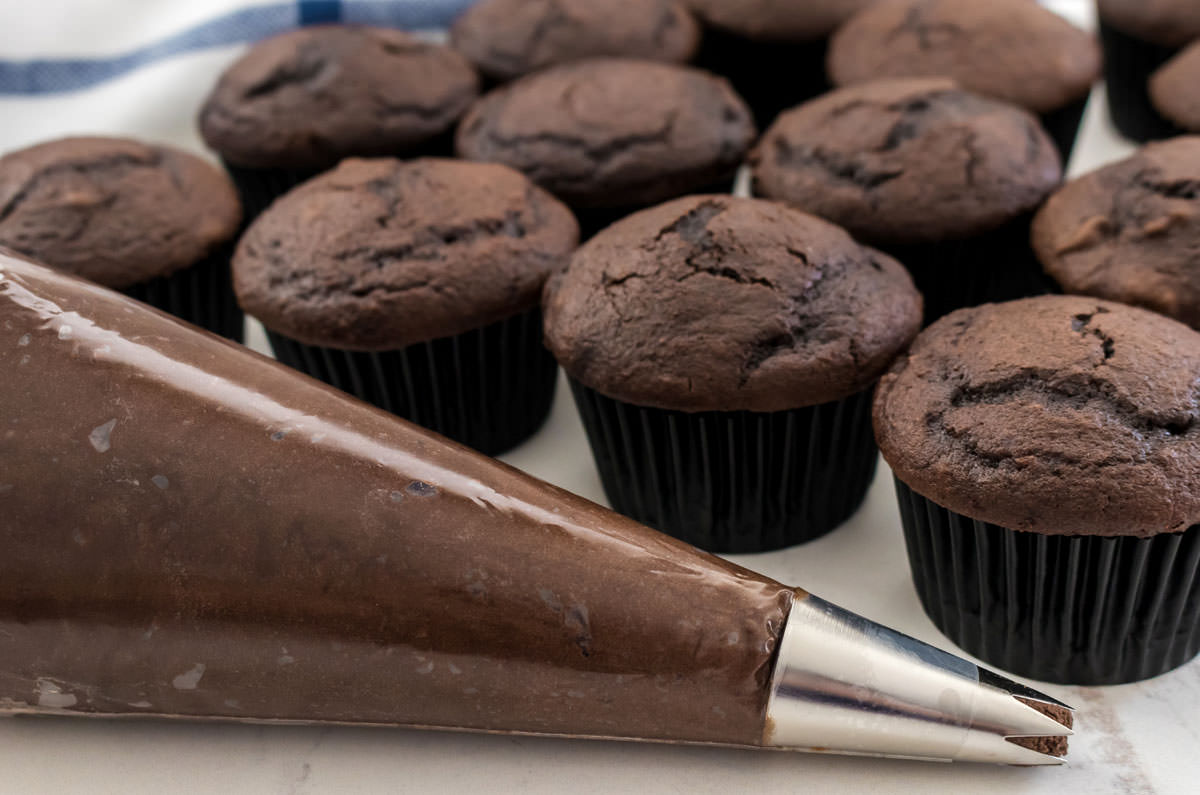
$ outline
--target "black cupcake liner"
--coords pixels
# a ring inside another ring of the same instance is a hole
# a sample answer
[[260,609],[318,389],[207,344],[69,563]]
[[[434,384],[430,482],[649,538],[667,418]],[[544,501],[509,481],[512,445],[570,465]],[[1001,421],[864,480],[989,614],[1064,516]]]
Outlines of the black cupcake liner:
[[1182,133],[1181,129],[1158,113],[1149,96],[1148,80],[1155,71],[1178,52],[1178,48],[1166,47],[1141,40],[1120,31],[1101,21],[1099,27],[1104,53],[1104,71],[1110,116],[1114,124],[1122,135],[1137,142],[1143,142],[1176,136]]
[[696,66],[726,77],[750,107],[760,131],[766,129],[780,113],[828,91],[831,87],[826,71],[827,37],[805,42],[775,42],[754,40],[719,29],[705,27],[701,47],[694,62]]
[[927,244],[887,247],[888,252],[906,266],[925,301],[925,324],[928,325],[944,315],[960,308],[1058,292],[1057,285],[1044,271],[1031,247],[1030,238],[1031,214],[1025,214],[992,231],[961,240],[950,240]]
[[233,165],[226,161],[224,165],[234,184],[242,204],[244,225],[248,225],[279,197],[320,172],[315,170],[263,169],[252,169]]
[[390,412],[491,456],[501,453],[529,438],[541,427],[549,413],[555,392],[557,363],[544,348],[540,308],[480,328],[386,352],[360,352],[308,345],[271,331],[267,332],[276,357],[283,363]]
[[1040,115],[1041,124],[1055,144],[1059,152],[1064,171],[1069,163],[1081,128],[1089,96],[1086,93],[1083,97],[1058,109]]
[[708,551],[731,553],[746,553],[772,550],[812,540],[829,532],[854,513],[861,504],[874,476],[877,452],[871,429],[871,390],[838,401],[777,413],[731,412],[690,413],[638,406],[615,400],[572,380],[571,385],[608,499],[616,511]]
[[989,664],[1024,677],[1063,684],[1102,685],[1136,681],[1162,674],[1189,661],[1200,652],[1200,524],[1183,532],[1152,537],[1051,536],[1011,530],[959,515],[919,495],[897,479],[896,489],[914,582],[922,605],[934,624],[958,646]]
[[129,296],[219,335],[241,343],[244,337],[244,315],[237,303],[233,289],[230,263],[232,244],[221,248],[196,264],[171,274],[125,288],[121,291]]

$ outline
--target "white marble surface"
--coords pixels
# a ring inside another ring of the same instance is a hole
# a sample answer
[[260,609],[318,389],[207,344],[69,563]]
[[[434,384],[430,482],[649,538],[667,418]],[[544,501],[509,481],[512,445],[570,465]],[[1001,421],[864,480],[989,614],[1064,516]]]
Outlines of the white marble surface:
[[[1024,769],[904,762],[811,755],[342,727],[272,727],[174,722],[25,718],[0,721],[0,793],[321,793],[388,792],[555,793],[625,792],[688,793],[870,791],[874,792],[1071,793],[1079,792],[1186,793],[1200,789],[1200,660],[1146,683],[1096,689],[1044,686],[1046,691],[1079,708],[1069,767]],[[951,651],[956,651],[923,614],[909,578],[890,475],[882,466],[866,505],[842,528],[811,545],[735,560]],[[578,417],[566,390],[561,388],[550,422],[533,440],[504,458],[512,464],[592,499],[604,500]],[[1108,126],[1100,94],[1092,101],[1071,173],[1080,173],[1129,152]],[[161,138],[192,143],[190,130],[179,128],[173,137],[164,123]],[[1057,0],[1068,12],[1082,7],[1076,0]],[[222,60],[229,56],[211,52],[196,58]]]

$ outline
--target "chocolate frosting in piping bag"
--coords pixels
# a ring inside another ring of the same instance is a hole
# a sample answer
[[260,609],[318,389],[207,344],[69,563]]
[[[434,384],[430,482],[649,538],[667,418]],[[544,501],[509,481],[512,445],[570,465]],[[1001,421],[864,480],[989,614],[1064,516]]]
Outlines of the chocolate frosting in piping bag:
[[191,327],[116,293],[0,252],[0,715],[19,712],[376,724],[790,748],[1030,764],[1056,764],[1065,751],[1069,709],[1041,694],[663,535],[335,391],[243,348]]
[[762,744],[771,669],[783,623],[798,592],[681,543],[343,395],[245,349],[193,329],[115,293],[9,256],[0,256],[0,619],[0,710],[398,724],[755,745]]

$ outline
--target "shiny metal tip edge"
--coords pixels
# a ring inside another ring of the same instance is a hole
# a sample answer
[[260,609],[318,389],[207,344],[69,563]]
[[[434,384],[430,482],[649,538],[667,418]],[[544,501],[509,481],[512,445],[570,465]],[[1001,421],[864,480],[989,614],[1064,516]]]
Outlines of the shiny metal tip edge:
[[1071,736],[1071,729],[1017,699],[1070,709],[1061,702],[934,647],[860,617],[810,595],[795,601],[783,632],[771,686],[764,745],[777,748],[944,761],[971,761],[1030,766],[1063,764],[1064,758],[1013,743],[1009,738],[1050,738]]

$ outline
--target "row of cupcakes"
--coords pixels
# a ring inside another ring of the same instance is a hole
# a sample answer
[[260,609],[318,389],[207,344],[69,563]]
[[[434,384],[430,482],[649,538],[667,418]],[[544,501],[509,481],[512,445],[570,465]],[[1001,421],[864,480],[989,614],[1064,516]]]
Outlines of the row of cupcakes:
[[[1029,0],[981,4],[968,0],[886,0],[802,4],[693,0],[693,12],[707,23],[708,46],[693,15],[675,0],[554,0],[485,0],[468,9],[452,28],[450,48],[394,31],[340,26],[308,28],[262,42],[224,73],[200,112],[201,135],[231,170],[250,218],[286,189],[350,156],[447,156],[508,160],[542,172],[552,192],[596,217],[583,219],[586,232],[630,209],[695,190],[727,179],[759,127],[766,127],[779,112],[823,92],[831,83],[843,86],[886,77],[948,76],[967,89],[1038,113],[1065,158],[1075,138],[1087,92],[1100,70],[1099,50],[1094,38]],[[574,62],[601,58],[639,61],[638,66],[573,69]],[[762,61],[771,50],[772,41],[793,61],[772,72]],[[834,28],[827,63],[806,67],[812,45],[822,51]],[[667,162],[646,174],[645,159]],[[698,70],[680,66],[698,56]],[[711,75],[730,76],[732,87]]]
[[[413,394],[434,413],[494,424],[481,445],[537,424],[554,388],[554,361],[542,349],[538,306],[545,307],[545,342],[567,372],[612,504],[632,516],[710,549],[748,551],[796,543],[830,530],[857,509],[874,474],[877,440],[894,472],[914,578],[926,612],[951,639],[992,664],[1039,679],[1094,684],[1134,680],[1163,672],[1192,658],[1200,645],[1200,432],[1196,392],[1200,334],[1176,321],[1138,308],[1082,296],[1047,296],[954,311],[921,333],[921,299],[904,267],[834,225],[776,202],[720,195],[686,197],[632,214],[574,251],[576,224],[566,207],[507,167],[448,160],[352,159],[288,194],[255,222],[240,244],[233,271],[242,302],[273,329],[272,341],[310,373],[333,367],[345,388],[377,401]],[[84,195],[51,182],[29,194]],[[1163,206],[1161,218],[1177,217],[1188,205]],[[1149,216],[1135,230],[1171,228]],[[362,352],[323,347],[333,337]]]

